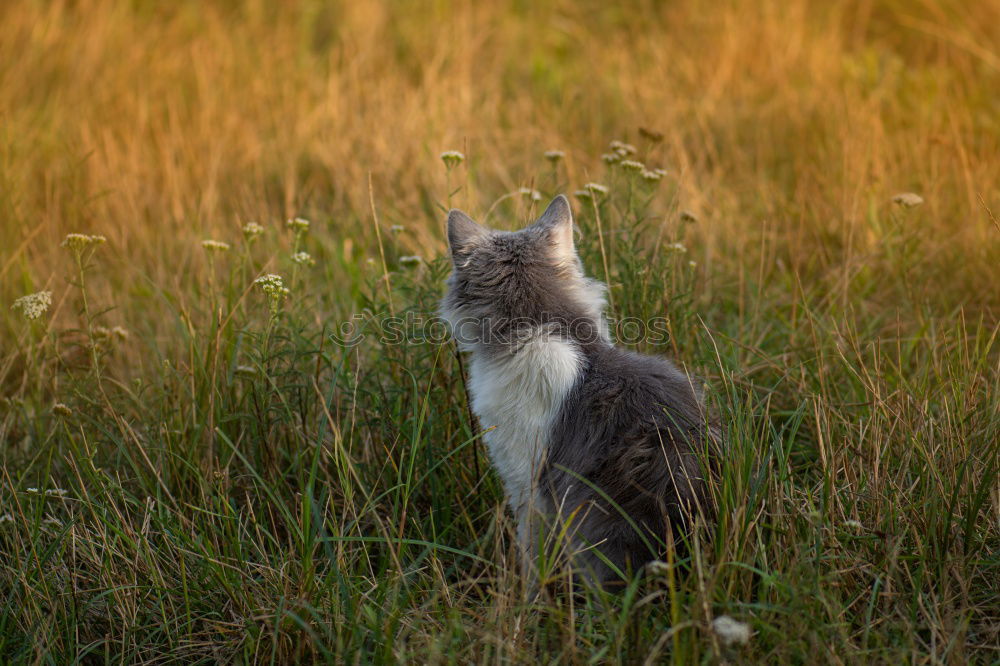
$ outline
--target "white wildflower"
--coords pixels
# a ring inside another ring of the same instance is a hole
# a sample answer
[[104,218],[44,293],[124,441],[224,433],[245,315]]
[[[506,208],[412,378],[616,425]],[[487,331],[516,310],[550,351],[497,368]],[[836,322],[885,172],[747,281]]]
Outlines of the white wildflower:
[[128,330],[120,326],[116,326],[111,329],[111,333],[117,340],[124,341],[128,339],[130,334],[129,334]]
[[27,493],[35,494],[39,493],[39,489],[36,487],[29,487],[25,489]]
[[688,262],[688,265],[690,269],[695,269],[697,266],[697,262],[693,260],[692,260]]
[[638,150],[633,145],[616,140],[614,140],[609,145],[609,146],[613,152],[617,153],[623,157],[635,154]]
[[595,194],[606,195],[609,193],[609,189],[607,186],[597,183],[592,182],[584,185],[584,189],[589,191]]
[[270,305],[272,312],[277,312],[284,298],[288,296],[290,292],[288,288],[284,287],[281,276],[274,274],[266,274],[255,279],[254,284],[258,285],[262,290],[270,299]]
[[201,244],[204,249],[210,253],[225,252],[230,250],[230,244],[220,241],[207,239],[202,241]]
[[676,242],[665,245],[665,250],[670,253],[683,254],[687,252],[687,248],[680,242]]
[[658,169],[656,170],[652,170],[644,169],[641,175],[644,180],[648,182],[657,182],[661,180],[663,176],[659,171],[663,171]]
[[240,365],[235,368],[234,373],[236,376],[248,378],[256,377],[258,373],[257,369],[254,366]]
[[23,296],[15,300],[11,308],[14,310],[21,310],[24,316],[28,320],[34,320],[38,318],[48,310],[51,304],[52,291],[41,291],[29,295]]
[[77,233],[69,233],[62,242],[61,246],[78,253],[92,246],[105,243],[107,239],[102,235],[89,235]]
[[565,156],[564,151],[560,150],[549,150],[544,153],[545,159],[554,164],[562,160]]
[[57,488],[46,489],[45,494],[46,496],[50,496],[65,497],[68,493],[67,489]]
[[245,223],[242,229],[243,234],[247,242],[252,242],[262,235],[264,231],[263,226],[253,221]]
[[9,513],[5,513],[1,515],[0,516],[0,524],[8,522],[14,522],[14,517]]
[[607,165],[612,165],[617,163],[621,160],[621,156],[617,153],[605,153],[601,155],[602,162],[603,160]]
[[311,224],[309,220],[300,217],[297,217],[287,220],[286,226],[297,234],[303,234],[308,232]]
[[302,251],[292,254],[291,260],[298,265],[307,266],[313,266],[316,262],[314,258],[306,252]]
[[734,644],[744,645],[748,643],[751,637],[751,631],[748,624],[738,621],[725,614],[716,618],[712,622],[712,629],[726,647]]
[[420,264],[423,260],[421,256],[415,255],[408,255],[399,257],[399,263],[406,266],[414,266]]
[[402,232],[405,231],[405,227],[402,225],[393,225],[390,227],[390,231],[397,234]]
[[528,198],[534,201],[540,201],[542,197],[541,193],[539,191],[529,188],[525,187],[521,187],[518,191],[519,194]]
[[916,207],[924,203],[924,199],[918,194],[910,192],[903,192],[905,193],[900,193],[893,196],[892,201],[896,204],[906,208],[911,208]]
[[863,530],[863,525],[860,521],[852,519],[848,519],[843,522],[843,526],[848,529],[855,531],[859,531]]
[[573,195],[582,201],[588,201],[593,199],[593,194],[588,190],[584,190],[583,189],[574,191]]
[[465,159],[464,153],[454,150],[449,150],[441,153],[440,158],[444,163],[447,169],[449,170],[461,164]]
[[621,167],[629,171],[637,172],[641,172],[645,169],[644,165],[640,162],[633,160],[623,160],[620,164]]
[[53,414],[65,418],[71,417],[73,413],[72,409],[65,404],[60,402],[58,402],[53,405],[52,410]]

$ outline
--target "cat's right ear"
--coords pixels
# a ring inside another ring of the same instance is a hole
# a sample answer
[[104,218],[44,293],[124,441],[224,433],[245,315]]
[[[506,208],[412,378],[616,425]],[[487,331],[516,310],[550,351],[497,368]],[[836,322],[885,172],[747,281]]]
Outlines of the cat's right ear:
[[451,252],[453,258],[466,254],[472,250],[488,236],[489,231],[477,223],[460,210],[452,209],[448,214],[447,229],[448,239]]

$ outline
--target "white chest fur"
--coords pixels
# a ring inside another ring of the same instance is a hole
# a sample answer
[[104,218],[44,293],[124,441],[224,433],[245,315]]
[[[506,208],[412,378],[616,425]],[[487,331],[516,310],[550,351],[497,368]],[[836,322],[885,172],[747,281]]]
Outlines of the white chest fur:
[[473,408],[485,433],[484,437],[491,459],[501,478],[513,509],[517,509],[531,498],[536,480],[548,446],[549,434],[565,398],[578,377],[582,362],[578,351],[573,344],[560,340],[547,339],[543,337],[523,345],[517,353],[487,358],[482,352],[473,351],[470,369],[470,388]]

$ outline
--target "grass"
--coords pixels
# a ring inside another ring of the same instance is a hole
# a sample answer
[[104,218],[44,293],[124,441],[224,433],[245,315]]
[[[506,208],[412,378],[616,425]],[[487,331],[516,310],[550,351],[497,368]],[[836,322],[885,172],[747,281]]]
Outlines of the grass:
[[[441,2],[418,9],[399,3],[18,1],[0,10],[0,452],[0,660],[13,663],[134,662],[757,662],[996,663],[1000,658],[1000,288],[1000,160],[998,10],[989,2],[717,3],[475,3]],[[729,438],[714,538],[695,541],[685,575],[671,567],[614,597],[527,598],[519,579],[510,517],[470,420],[458,358],[425,321],[434,312],[446,272],[442,211],[456,205],[502,229],[524,225],[549,197],[593,181],[609,185],[610,195],[576,203],[582,257],[589,273],[610,282],[613,319],[666,317],[667,341],[632,340],[641,351],[668,354],[705,378]],[[639,160],[669,173],[653,184],[600,160],[611,138],[634,142]],[[721,614],[750,624],[750,643],[726,646],[709,628]],[[52,291],[51,311],[30,322],[8,304],[40,289]],[[108,242],[74,252],[59,245],[67,233],[102,234]],[[268,296],[253,280],[267,273],[281,274],[288,296]],[[894,205],[892,196],[910,190],[924,197],[917,208]],[[453,148],[466,154],[462,164],[446,170],[438,154]],[[265,229],[252,243],[240,231],[253,219]],[[307,233],[284,227],[296,215],[312,221]],[[350,329],[367,333],[357,345],[336,343]],[[315,267],[290,261],[297,250],[316,258]],[[546,148],[566,151],[554,166],[541,155]],[[230,250],[204,250],[204,239],[227,242]]]

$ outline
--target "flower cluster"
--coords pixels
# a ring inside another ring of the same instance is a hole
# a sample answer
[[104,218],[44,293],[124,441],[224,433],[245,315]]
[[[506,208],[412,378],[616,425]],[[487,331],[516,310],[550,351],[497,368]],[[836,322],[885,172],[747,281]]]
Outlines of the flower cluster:
[[621,158],[636,154],[637,150],[633,145],[618,140],[614,140],[610,142],[609,146],[612,152],[616,154]]
[[76,253],[80,253],[89,248],[106,242],[106,237],[102,235],[91,235],[76,233],[69,233],[61,243],[61,247],[67,248]]
[[290,294],[289,288],[284,287],[282,276],[274,274],[267,274],[257,278],[254,282],[269,298],[272,312],[277,312],[284,298]]
[[264,233],[264,228],[256,222],[251,221],[246,223],[243,227],[242,230],[244,237],[248,243],[251,243]]
[[34,320],[38,318],[48,310],[51,304],[52,291],[41,291],[39,292],[23,296],[15,300],[12,306],[12,310],[21,310],[24,316],[28,320]]
[[654,169],[644,169],[641,174],[642,178],[648,182],[657,182],[667,175],[667,170],[660,168],[656,168]]
[[304,266],[313,266],[316,262],[314,258],[306,252],[300,251],[293,254],[291,257],[293,263]]
[[458,151],[452,150],[441,152],[440,158],[444,163],[447,169],[450,170],[463,162],[465,158],[464,154]]
[[297,217],[288,220],[285,225],[297,235],[307,233],[310,227],[310,223],[306,218]]
[[562,160],[565,156],[564,151],[558,150],[549,150],[544,153],[544,158],[553,164],[555,164]]
[[423,260],[421,256],[415,255],[408,255],[399,257],[399,264],[406,266],[412,266],[419,265]]
[[212,240],[203,240],[201,244],[203,248],[211,254],[216,253],[230,251],[230,244],[220,241]]

